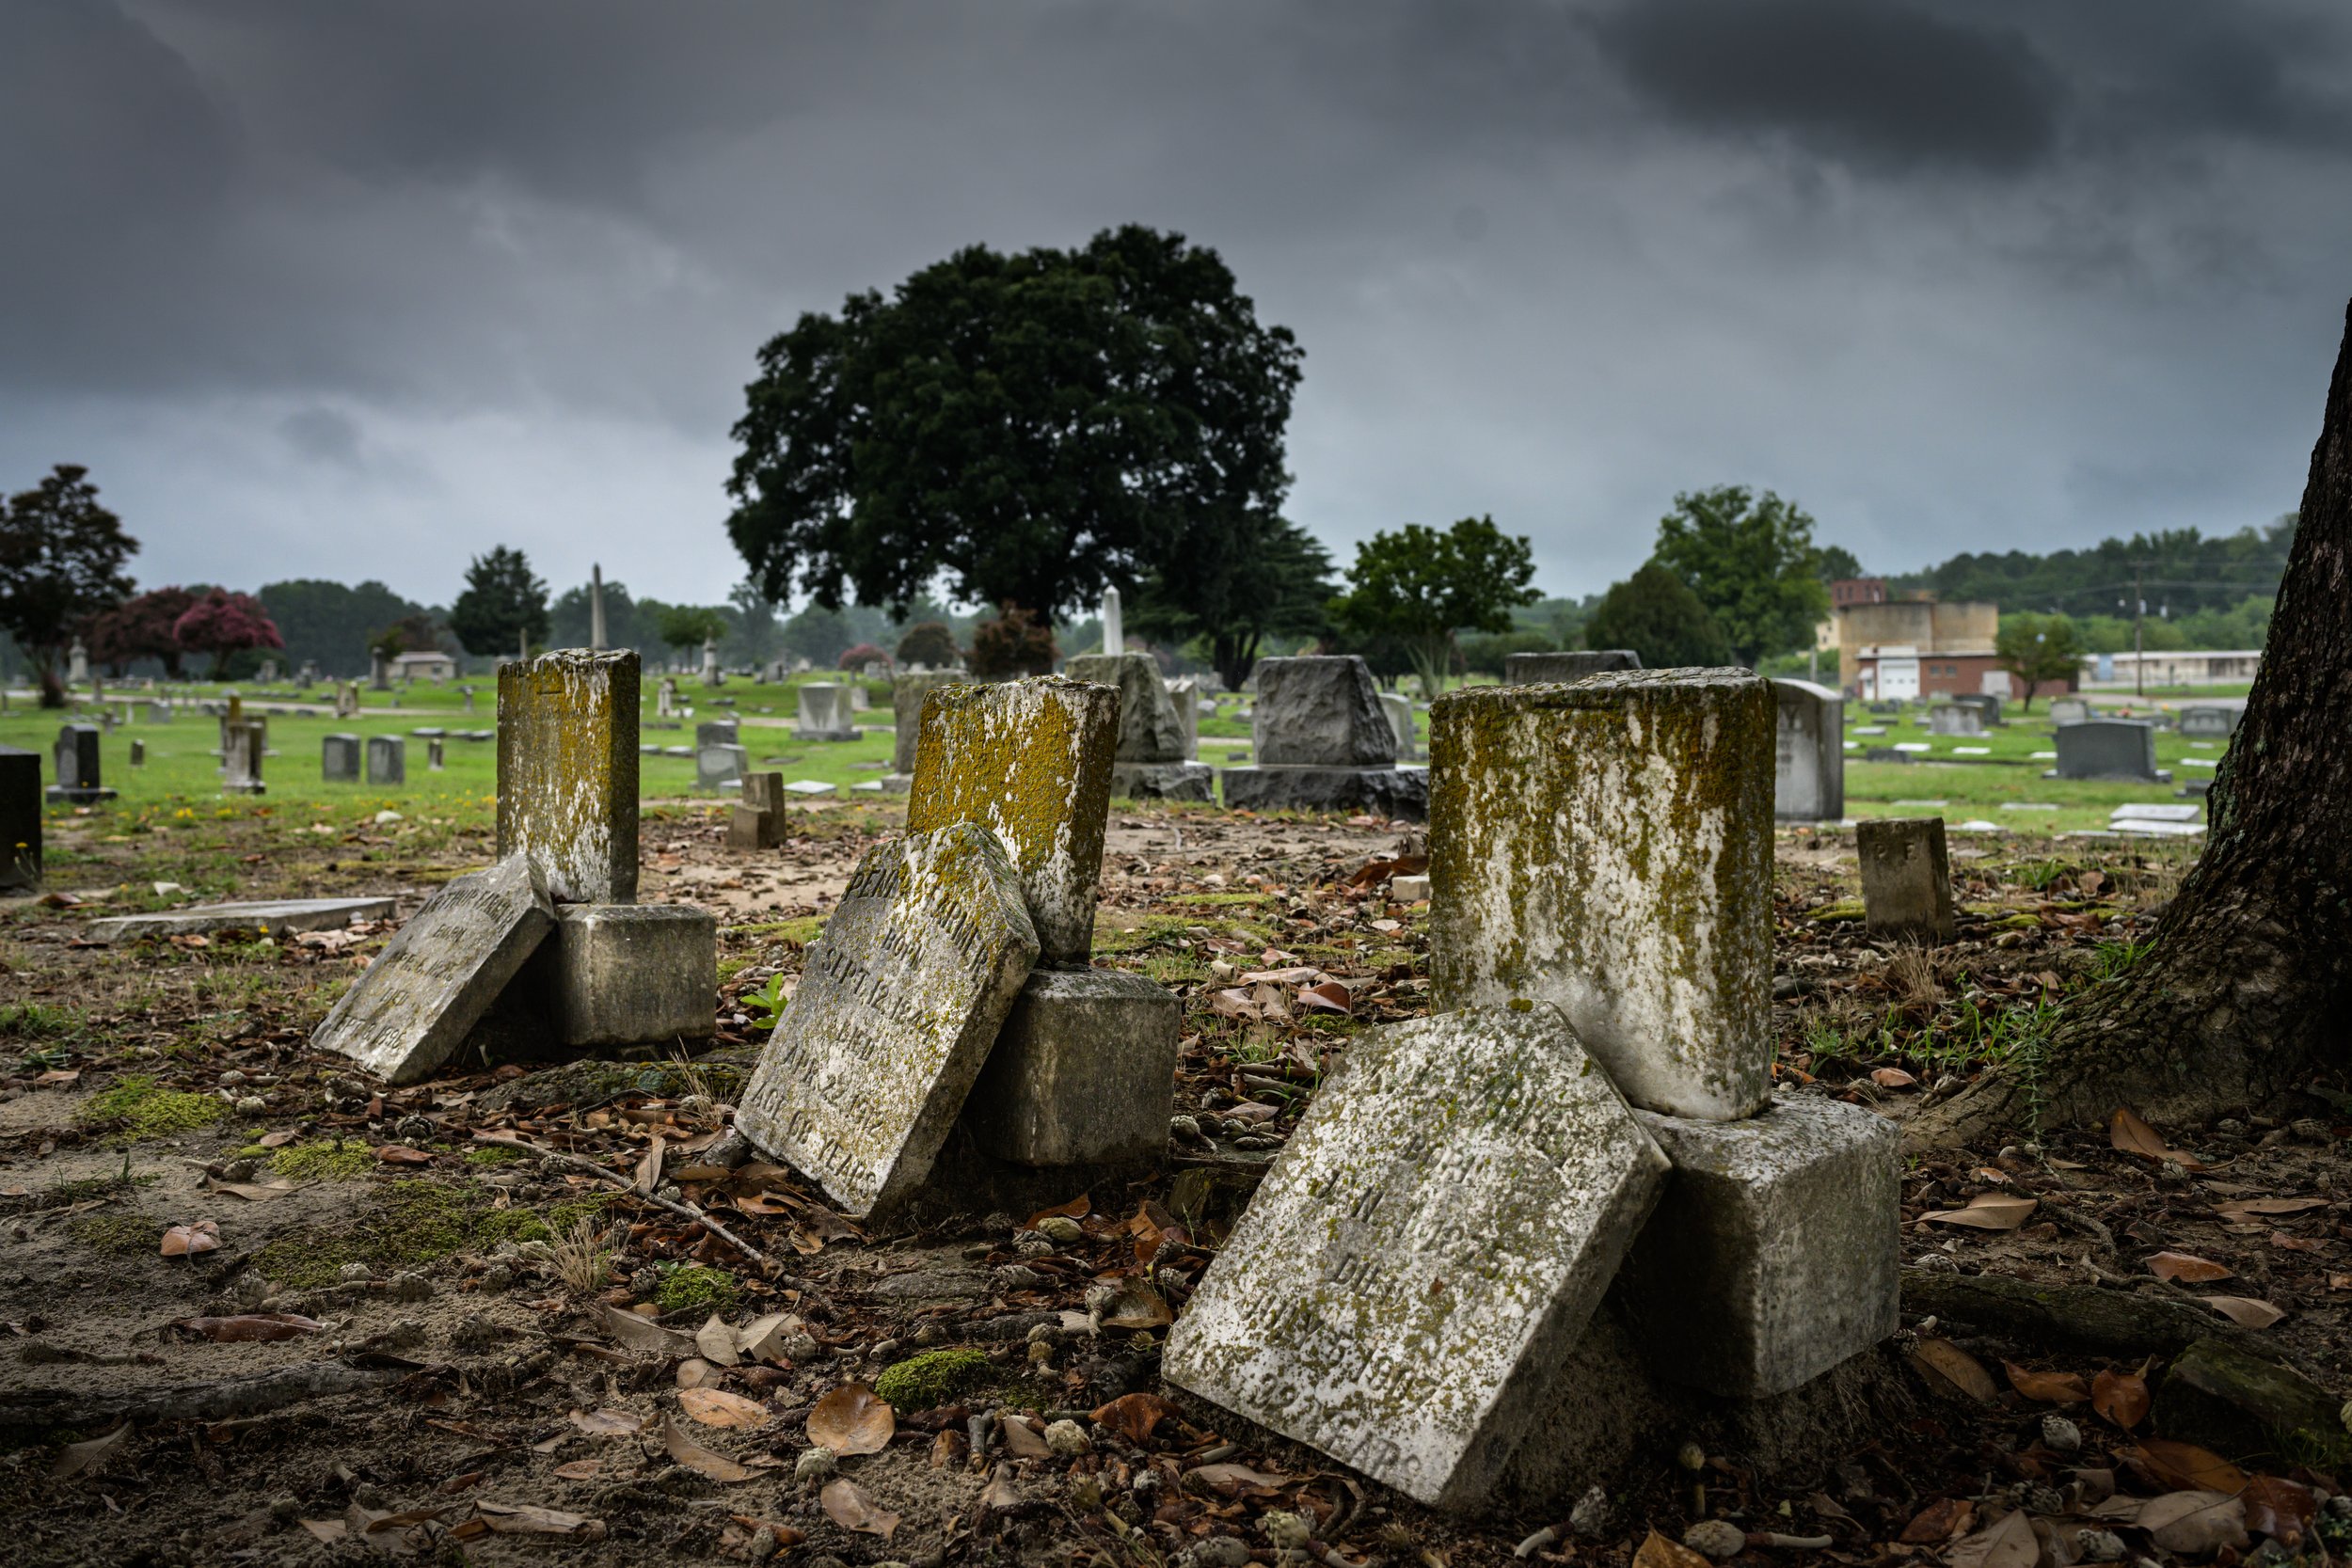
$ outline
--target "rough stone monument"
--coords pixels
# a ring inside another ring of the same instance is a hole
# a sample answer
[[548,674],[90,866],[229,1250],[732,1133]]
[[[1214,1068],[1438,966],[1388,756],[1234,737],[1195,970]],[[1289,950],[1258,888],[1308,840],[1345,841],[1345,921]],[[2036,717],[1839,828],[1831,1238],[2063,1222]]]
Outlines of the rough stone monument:
[[362,742],[358,734],[339,733],[324,736],[322,746],[322,779],[326,782],[358,782],[360,777]]
[[554,926],[544,880],[531,854],[514,853],[488,869],[461,876],[443,885],[396,934],[337,1004],[312,1037],[313,1047],[348,1055],[369,1071],[395,1085],[421,1081],[445,1065]]
[[860,1216],[889,1209],[913,1193],[929,1173],[1040,950],[1016,868],[995,834],[966,820],[933,829],[918,828],[865,854],[818,942],[807,949],[804,976],[770,1038],[739,1105],[736,1125],[755,1146],[809,1174],[846,1212]]
[[1867,927],[1870,931],[1931,943],[1950,942],[1955,930],[1945,820],[1939,817],[1867,818],[1855,824]]
[[1252,763],[1223,769],[1225,803],[1234,809],[1293,809],[1368,812],[1417,821],[1426,815],[1430,783],[1426,770],[1396,768],[1396,736],[1381,708],[1367,665],[1355,655],[1261,659],[1256,668]]
[[0,746],[0,891],[26,892],[39,890],[42,878],[42,768],[39,752]]
[[2060,726],[2056,733],[2057,767],[2042,775],[2049,778],[2151,783],[2170,783],[2171,774],[2155,767],[2154,726],[2144,720],[2099,719]]
[[1773,701],[1769,683],[1741,669],[1685,669],[1597,675],[1568,685],[1464,688],[1440,699],[1433,710],[1430,846],[1432,1007],[1438,1010],[1525,999],[1557,1004],[1631,1103],[1669,1114],[1723,1119],[1752,1115],[1769,1099]]
[[1776,819],[1794,821],[1838,821],[1844,817],[1843,699],[1837,692],[1813,683],[1789,679],[1772,680],[1777,715],[1773,810]]
[[1113,796],[1136,800],[1165,799],[1214,801],[1214,769],[1187,759],[1185,730],[1153,658],[1144,654],[1075,656],[1065,663],[1068,678],[1111,686],[1120,693],[1120,727],[1111,786]]
[[1507,654],[1505,657],[1504,683],[1508,685],[1539,684],[1560,684],[1578,680],[1592,674],[1642,669],[1641,658],[1632,650],[1612,650]]
[[48,801],[88,805],[116,798],[117,791],[102,784],[101,733],[96,726],[82,724],[63,724],[54,749],[56,782],[45,791]]
[[639,793],[639,658],[632,650],[597,654],[570,649],[500,666],[499,685],[497,843],[501,858],[521,853],[532,861],[549,897],[562,903],[626,903],[635,900],[638,879]]
[[1556,1009],[1539,1003],[1529,1010],[1478,1006],[1364,1032],[1313,1101],[1170,1332],[1163,1368],[1169,1382],[1320,1450],[1425,1503],[1463,1510],[1482,1504],[1545,1405],[1565,1393],[1558,1374],[1667,1180],[1668,1162]]
[[798,687],[798,711],[795,729],[796,737],[803,741],[850,741],[859,737],[859,729],[851,722],[844,686],[830,682],[809,682]]
[[405,741],[400,736],[376,735],[369,736],[366,742],[366,761],[367,782],[374,785],[403,784],[405,779]]

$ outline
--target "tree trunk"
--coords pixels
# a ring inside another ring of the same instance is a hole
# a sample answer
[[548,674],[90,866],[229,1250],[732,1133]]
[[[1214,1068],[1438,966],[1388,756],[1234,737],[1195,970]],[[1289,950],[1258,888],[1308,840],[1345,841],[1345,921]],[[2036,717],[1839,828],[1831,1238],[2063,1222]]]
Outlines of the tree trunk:
[[2211,786],[2207,847],[2162,918],[2150,952],[2134,968],[2074,1003],[2043,1050],[2012,1060],[1913,1121],[1910,1141],[1926,1147],[1965,1143],[2006,1128],[2101,1120],[2123,1105],[2154,1121],[2199,1121],[2224,1112],[2270,1105],[2299,1110],[2295,1093],[2320,1072],[2341,1072],[2347,1063],[2346,1002],[2352,1002],[2352,310],[2331,382],[2290,560],[2247,710]]

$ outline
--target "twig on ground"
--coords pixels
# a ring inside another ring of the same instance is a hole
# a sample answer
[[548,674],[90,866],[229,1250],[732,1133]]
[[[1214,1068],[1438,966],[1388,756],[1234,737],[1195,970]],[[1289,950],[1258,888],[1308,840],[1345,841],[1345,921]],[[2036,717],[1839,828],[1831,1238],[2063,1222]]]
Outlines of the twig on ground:
[[525,1141],[479,1132],[473,1133],[474,1141],[535,1154],[587,1172],[611,1184],[632,1191],[632,1195],[691,1221],[739,1251],[764,1271],[771,1267],[768,1257],[693,1204],[634,1191],[633,1178],[612,1171],[589,1159]]

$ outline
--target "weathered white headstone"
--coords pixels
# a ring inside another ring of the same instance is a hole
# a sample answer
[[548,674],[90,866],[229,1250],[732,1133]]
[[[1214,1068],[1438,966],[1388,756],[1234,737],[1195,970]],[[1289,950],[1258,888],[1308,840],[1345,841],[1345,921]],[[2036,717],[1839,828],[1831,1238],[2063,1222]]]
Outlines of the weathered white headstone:
[[1777,714],[1773,814],[1779,820],[1838,821],[1844,816],[1842,698],[1837,692],[1813,683],[1790,679],[1772,680]]
[[845,687],[833,682],[809,682],[799,686],[796,737],[803,740],[849,740],[858,738],[858,728],[851,722]]
[[1717,1120],[1752,1115],[1769,1098],[1774,703],[1767,682],[1741,669],[1681,669],[1597,674],[1571,684],[1463,688],[1433,706],[1430,850],[1433,1007],[1439,1009],[1523,999],[1554,1002],[1634,1105]]
[[349,1056],[369,1071],[395,1085],[419,1082],[444,1065],[553,927],[553,914],[544,881],[529,855],[517,853],[485,870],[454,878],[426,901],[354,983],[312,1036],[312,1046]]
[[627,903],[636,898],[639,866],[639,657],[632,651],[599,653],[567,650],[500,666],[499,686],[497,839],[501,856],[525,853],[537,864],[550,897],[561,903]]
[[1590,1318],[1663,1185],[1668,1162],[1554,1007],[1474,1007],[1359,1034],[1270,1170],[1169,1335],[1163,1369],[1169,1382],[1312,1447],[1424,1502],[1454,1509],[1477,1507],[1556,1387],[1554,1372]]
[[880,845],[862,858],[819,941],[807,951],[804,976],[774,1031],[739,1108],[736,1125],[755,1145],[815,1178],[833,1200],[856,1216],[887,1208],[912,1192],[928,1173],[1038,955],[1038,942],[1012,863],[994,833],[966,821]]

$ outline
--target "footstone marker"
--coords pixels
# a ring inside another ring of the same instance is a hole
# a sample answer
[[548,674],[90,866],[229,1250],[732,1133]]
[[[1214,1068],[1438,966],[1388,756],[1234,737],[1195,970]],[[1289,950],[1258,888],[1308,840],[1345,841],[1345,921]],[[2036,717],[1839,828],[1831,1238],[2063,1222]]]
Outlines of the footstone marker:
[[779,772],[744,773],[741,800],[732,808],[727,837],[729,848],[763,849],[774,847],[783,840],[783,776]]
[[1936,943],[1951,942],[1954,930],[1946,826],[1942,817],[1867,818],[1856,825],[1867,928],[1872,931]]
[[430,771],[440,771],[445,769],[445,750],[444,739],[438,736],[429,739],[427,745],[428,768]]
[[342,927],[356,921],[386,919],[395,911],[391,897],[330,897],[310,899],[229,902],[155,913],[108,918],[92,923],[87,939],[100,944],[149,937],[208,933],[226,930],[257,930],[275,939],[289,934]]
[[963,1108],[962,1122],[984,1153],[1030,1167],[1149,1164],[1165,1157],[1183,1009],[1177,995],[1139,974],[1104,969],[1035,971],[1029,975]]
[[1768,682],[1740,669],[1679,669],[1597,675],[1568,685],[1466,688],[1433,706],[1430,845],[1432,1007],[1438,1010],[1527,999],[1556,1004],[1632,1104],[1670,1114],[1722,1120],[1753,1114],[1769,1100],[1774,701]]
[[1658,1374],[1727,1398],[1757,1399],[1791,1390],[1894,1332],[1897,1327],[1900,1212],[1899,1136],[1894,1123],[1867,1110],[1823,1098],[1781,1098],[1757,1116],[1732,1123],[1636,1114],[1673,1164],[1673,1173],[1613,1289]]
[[639,760],[639,660],[636,653],[569,650],[500,666],[498,700],[498,845],[500,855],[527,854],[537,868],[549,896],[557,903],[625,903],[634,901],[638,886]]
[[1110,686],[1120,691],[1120,721],[1111,785],[1114,796],[1136,800],[1168,799],[1207,802],[1214,800],[1214,769],[1187,759],[1185,729],[1152,657],[1142,654],[1078,656],[1068,660],[1064,670],[1070,679]]
[[1643,667],[1639,656],[1631,650],[1602,650],[1510,654],[1505,656],[1504,682],[1510,685],[1567,683],[1597,673],[1639,670]]
[[388,736],[371,736],[366,742],[367,783],[377,785],[405,784],[405,741],[403,737]]
[[87,804],[114,799],[117,792],[103,785],[101,772],[101,731],[92,725],[63,724],[54,750],[56,783],[47,789],[46,797],[50,801]]
[[1001,684],[959,684],[934,688],[924,703],[914,779],[908,801],[907,831],[917,833],[962,821],[985,825],[1004,847],[1015,870],[1045,966],[1089,966],[1120,717],[1119,695],[1109,687],[1048,676]]
[[369,1071],[395,1085],[421,1081],[442,1067],[553,927],[553,914],[543,878],[529,853],[514,853],[493,867],[456,878],[442,887],[398,932],[357,980],[312,1036],[313,1047],[348,1055]]
[[1511,1450],[1558,1395],[1557,1369],[1581,1332],[1663,1185],[1668,1163],[1556,1010],[1541,1004],[1529,1010],[1479,1006],[1359,1034],[1272,1167],[1170,1333],[1163,1365],[1168,1381],[1323,1452],[1423,1502],[1457,1510],[1478,1507],[1501,1475]]
[[2154,727],[2145,721],[2103,719],[2060,726],[2057,731],[2057,767],[2043,776],[2064,779],[2169,783],[2171,775],[2155,768]]
[[1813,683],[1789,679],[1772,681],[1777,712],[1773,812],[1779,820],[1838,821],[1844,817],[1843,698],[1836,692]]
[[762,1053],[735,1123],[754,1144],[814,1178],[852,1216],[889,1209],[926,1177],[1040,951],[1013,863],[993,832],[961,820],[934,831],[917,830],[866,853],[818,942],[807,950],[803,978]]
[[0,746],[0,890],[18,892],[38,890],[42,879],[42,769],[39,752]]
[[1224,768],[1225,803],[1231,808],[1372,811],[1385,816],[1418,819],[1426,814],[1430,780],[1423,769],[1396,768],[1397,742],[1363,659],[1353,655],[1261,659],[1255,670],[1252,765]]

